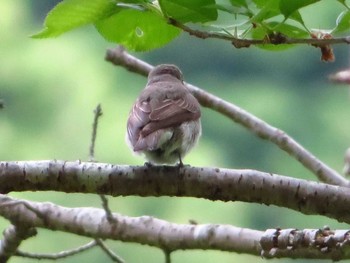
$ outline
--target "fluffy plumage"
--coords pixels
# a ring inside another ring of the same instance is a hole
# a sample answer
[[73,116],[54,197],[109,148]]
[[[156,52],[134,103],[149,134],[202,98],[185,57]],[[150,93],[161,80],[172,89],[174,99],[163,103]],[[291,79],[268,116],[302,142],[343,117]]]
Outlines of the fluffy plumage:
[[131,110],[127,124],[127,134],[126,138],[128,143],[135,153],[144,153],[146,157],[150,162],[157,163],[167,163],[172,164],[179,160],[182,164],[181,158],[196,144],[201,133],[201,128],[200,117],[201,115],[199,103],[184,85],[181,71],[174,65],[163,64],[156,67],[151,71],[148,77],[148,82],[145,88],[141,93]]

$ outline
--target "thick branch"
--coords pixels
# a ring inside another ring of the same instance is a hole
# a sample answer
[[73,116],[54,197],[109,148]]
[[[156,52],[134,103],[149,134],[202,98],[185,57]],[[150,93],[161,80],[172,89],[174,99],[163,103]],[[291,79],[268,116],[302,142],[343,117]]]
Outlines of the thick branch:
[[95,238],[118,240],[128,242],[134,242],[157,247],[169,252],[181,249],[206,249],[232,251],[268,257],[315,258],[323,258],[342,259],[350,257],[349,237],[348,230],[331,231],[327,229],[321,230],[272,229],[264,232],[225,225],[201,224],[196,225],[176,224],[148,216],[136,217],[129,217],[114,213],[113,216],[116,220],[116,224],[110,224],[106,218],[104,210],[93,208],[68,208],[49,203],[42,203],[16,200],[4,195],[0,195],[0,215],[17,224],[62,231]]
[[[187,84],[188,87],[198,100],[202,106],[210,108],[220,113],[243,126],[256,135],[262,138],[270,141],[276,144],[280,148],[288,153],[301,163],[318,177],[321,181],[332,184],[344,186],[349,186],[350,184],[348,180],[343,177],[334,170],[319,160],[291,137],[283,131],[272,126],[246,111],[233,104],[223,100],[199,88],[189,84]],[[148,72],[152,69],[152,66],[136,58],[129,54],[121,47],[107,50],[106,59],[116,65],[121,65],[130,71],[138,73],[147,77]]]
[[350,224],[350,192],[348,188],[319,183],[251,170],[236,170],[213,168],[206,168],[186,167],[182,168],[167,166],[122,166],[100,163],[67,162],[54,160],[56,161],[0,162],[0,193],[6,193],[13,191],[26,191],[51,190],[72,193],[78,192],[83,193],[93,193],[108,194],[114,196],[136,195],[141,196],[170,196],[203,198],[211,200],[253,202],[286,207],[307,214],[315,214],[324,215]]

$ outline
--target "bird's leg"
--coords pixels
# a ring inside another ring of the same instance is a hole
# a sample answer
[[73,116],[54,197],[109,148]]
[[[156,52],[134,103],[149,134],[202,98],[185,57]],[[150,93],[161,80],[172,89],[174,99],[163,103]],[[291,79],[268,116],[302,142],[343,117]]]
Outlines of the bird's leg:
[[154,166],[155,165],[150,162],[145,162],[144,165],[145,166],[148,168],[150,168]]
[[183,167],[184,165],[182,161],[181,155],[179,151],[178,153],[179,159],[179,167]]

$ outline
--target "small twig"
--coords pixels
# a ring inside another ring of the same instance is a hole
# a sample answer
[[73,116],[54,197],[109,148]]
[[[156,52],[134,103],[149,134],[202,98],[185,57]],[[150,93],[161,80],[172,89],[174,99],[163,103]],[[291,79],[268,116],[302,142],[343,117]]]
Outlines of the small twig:
[[102,201],[102,206],[104,210],[106,213],[106,217],[109,223],[112,224],[116,224],[117,222],[118,221],[114,218],[112,213],[110,209],[108,204],[108,200],[105,195],[99,194],[101,195],[99,195]]
[[0,100],[0,109],[3,109],[4,107],[4,102],[1,98]]
[[51,254],[31,253],[18,250],[16,251],[15,255],[17,256],[35,259],[41,260],[44,259],[52,260],[56,260],[72,256],[76,254],[81,253],[98,245],[98,244],[95,239],[86,244],[74,249]]
[[35,235],[36,235],[37,232],[36,232],[35,228],[24,226],[16,225],[12,225],[3,231],[3,238],[0,242],[0,262],[7,262],[11,256],[15,255],[17,249],[24,240]]
[[171,252],[167,250],[163,249],[163,250],[165,257],[165,263],[171,263]]
[[102,114],[102,109],[100,104],[99,103],[94,111],[94,117],[92,133],[91,142],[89,153],[89,159],[91,162],[95,161],[94,152],[96,137],[97,133],[98,121],[99,117],[101,117],[103,113]]
[[[94,111],[94,117],[92,133],[90,149],[89,154],[89,159],[92,163],[95,159],[94,152],[96,138],[97,132],[98,123],[99,117],[101,117],[103,113],[102,114],[102,109],[100,104],[98,104]],[[108,206],[108,202],[107,198],[103,195],[99,195],[102,201],[102,205],[105,211],[106,211],[106,215],[108,222],[113,223],[115,223],[115,220],[113,218],[111,211]]]
[[272,44],[276,45],[285,44],[304,44],[322,46],[322,45],[343,44],[350,44],[350,36],[338,38],[324,39],[307,38],[305,39],[303,38],[297,39],[285,37],[283,38],[278,38],[278,42],[275,38],[253,39],[243,39],[237,38],[232,35],[225,34],[213,32],[209,32],[197,30],[195,30],[179,22],[174,19],[170,18],[168,23],[181,29],[189,34],[198,38],[204,39],[211,38],[219,39],[229,41],[237,48],[246,47],[253,45],[257,45]]
[[105,253],[115,262],[121,263],[125,263],[125,262],[121,257],[116,254],[106,246],[106,245],[101,239],[97,239],[95,240],[96,242]]
[[[350,185],[349,181],[334,170],[318,159],[290,136],[283,131],[272,126],[250,113],[229,102],[215,96],[197,87],[187,83],[186,85],[198,100],[201,105],[211,109],[222,114],[235,122],[240,124],[259,137],[263,139],[268,140],[277,145],[278,147],[292,156],[318,177],[321,181],[335,185],[348,186]],[[129,54],[121,47],[107,50],[106,60],[116,65],[122,66],[130,71],[146,76],[153,66]]]

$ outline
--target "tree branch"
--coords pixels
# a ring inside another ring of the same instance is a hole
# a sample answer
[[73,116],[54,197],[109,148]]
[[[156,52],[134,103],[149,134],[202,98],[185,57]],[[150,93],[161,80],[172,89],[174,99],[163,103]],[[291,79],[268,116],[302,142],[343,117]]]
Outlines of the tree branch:
[[[350,182],[334,170],[325,164],[304,148],[290,136],[283,131],[272,126],[248,112],[233,104],[219,98],[201,89],[190,84],[187,84],[187,86],[203,107],[207,107],[222,114],[235,122],[240,124],[259,137],[270,141],[277,145],[281,149],[287,152],[319,178],[321,181],[332,184],[344,186],[350,186]],[[116,48],[107,50],[106,56],[106,60],[111,62],[116,65],[122,66],[132,72],[147,76],[149,71],[152,69],[152,66],[143,61],[140,60],[127,53],[121,46]]]
[[4,230],[3,234],[3,238],[0,242],[0,262],[7,262],[11,256],[15,255],[17,249],[24,240],[35,235],[36,235],[36,230],[26,224],[22,224],[20,225],[11,225],[6,229]]
[[238,170],[196,167],[186,167],[179,169],[173,166],[122,166],[103,163],[67,162],[54,160],[56,161],[34,161],[0,162],[0,193],[7,193],[13,191],[27,191],[50,190],[71,193],[75,192],[108,194],[114,196],[136,195],[141,196],[165,196],[194,197],[212,200],[253,202],[279,206],[289,208],[307,214],[324,215],[350,224],[350,193],[348,188],[319,183],[251,170]]
[[100,246],[100,247],[108,256],[113,262],[121,263],[125,263],[125,262],[120,256],[116,254],[106,246],[106,244],[100,239],[96,239],[97,244]]
[[[89,208],[68,208],[49,203],[44,203],[24,201],[27,205],[23,205],[22,200],[17,200],[5,195],[0,195],[0,215],[6,218],[15,224],[44,228],[57,231],[62,231],[95,238],[119,240],[126,242],[135,242],[146,245],[154,246],[169,252],[181,249],[208,249],[215,250],[232,251],[267,257],[313,258],[325,259],[329,258],[336,260],[350,258],[349,234],[350,230],[338,230],[332,231],[328,229],[319,230],[308,229],[304,230],[288,229],[270,229],[265,232],[225,225],[201,224],[196,225],[176,224],[148,216],[136,217],[129,217],[114,213],[113,216],[118,222],[112,226],[107,220],[103,209]],[[45,215],[45,220],[38,216],[33,210]],[[30,210],[28,206],[33,206]]]
[[48,254],[38,253],[31,253],[18,250],[15,254],[16,256],[29,258],[41,260],[46,259],[52,260],[56,260],[72,256],[81,253],[98,245],[96,241],[94,240],[86,244],[77,248],[57,253]]
[[237,48],[248,47],[252,45],[262,45],[271,44],[275,45],[288,44],[307,44],[309,45],[320,46],[338,44],[350,44],[350,36],[338,38],[298,38],[296,39],[288,37],[278,33],[276,35],[264,38],[265,39],[246,39],[238,38],[232,35],[214,32],[210,32],[197,30],[191,28],[175,20],[176,19],[168,18],[169,24],[179,28],[190,35],[198,38],[203,39],[211,38],[224,40],[229,41]]
[[94,155],[95,149],[95,145],[97,132],[98,122],[99,118],[103,115],[101,106],[102,105],[98,104],[94,111],[94,119],[93,123],[92,130],[91,142],[89,150],[89,161],[95,161],[95,153]]

